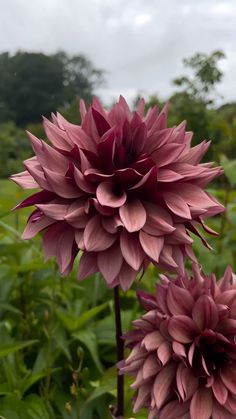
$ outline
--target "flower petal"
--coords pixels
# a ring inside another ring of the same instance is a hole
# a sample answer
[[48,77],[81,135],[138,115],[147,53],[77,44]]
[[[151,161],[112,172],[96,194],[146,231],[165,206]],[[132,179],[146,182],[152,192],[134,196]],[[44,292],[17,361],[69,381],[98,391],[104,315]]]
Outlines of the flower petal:
[[157,408],[160,409],[169,396],[170,388],[174,379],[176,371],[176,367],[174,363],[173,363],[166,365],[159,373],[156,378],[153,387],[153,392]]
[[191,401],[190,408],[190,413],[191,419],[210,419],[212,412],[213,403],[212,402],[212,395],[211,391],[206,389],[207,388],[201,387],[203,388],[198,389],[196,393],[194,395]]
[[109,181],[102,181],[97,188],[96,194],[98,201],[101,205],[108,206],[113,208],[117,208],[123,206],[126,200],[126,194],[124,191],[120,194],[116,194],[115,191],[115,185],[113,182]]
[[141,230],[139,234],[139,239],[142,247],[147,256],[154,260],[155,262],[159,262],[159,257],[163,247],[164,242],[164,238],[162,237],[158,237],[152,236],[148,234]]
[[97,261],[97,257],[96,253],[92,252],[84,252],[80,259],[79,264],[77,276],[78,281],[81,281],[87,277],[97,272],[98,270]]
[[194,322],[191,318],[184,315],[177,315],[169,319],[168,331],[172,337],[174,339],[181,343],[189,343],[193,341],[194,337],[198,330],[195,323]]
[[127,233],[126,231],[122,231],[120,237],[120,246],[122,254],[127,263],[135,270],[137,271],[139,270],[144,258],[144,253],[141,247],[138,239],[136,235],[132,235]]
[[107,284],[111,284],[112,282],[116,277],[119,273],[122,265],[123,259],[120,249],[118,244],[115,244],[108,249],[102,252],[99,252],[97,260],[97,262],[99,270],[104,277],[104,278],[107,283]]
[[130,201],[127,201],[124,205],[120,207],[119,212],[120,217],[123,224],[127,231],[131,233],[137,231],[139,231],[144,225],[146,221],[146,212],[144,207],[139,199],[134,199]]
[[193,308],[192,315],[193,319],[201,331],[207,328],[211,329],[215,328],[219,320],[219,316],[217,307],[211,296],[206,295],[203,295],[198,298]]
[[100,216],[97,215],[90,219],[90,220],[87,224],[84,231],[84,239],[85,249],[90,252],[99,252],[108,249],[114,243],[116,239],[116,235],[108,233],[102,226],[100,222]]

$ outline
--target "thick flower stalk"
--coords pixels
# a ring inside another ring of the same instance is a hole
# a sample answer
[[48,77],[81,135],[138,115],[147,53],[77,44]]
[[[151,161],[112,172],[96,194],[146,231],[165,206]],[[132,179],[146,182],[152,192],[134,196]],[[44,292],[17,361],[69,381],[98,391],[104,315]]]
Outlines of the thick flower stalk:
[[89,109],[81,102],[81,125],[74,125],[65,120],[60,114],[52,115],[52,122],[44,118],[44,129],[50,144],[28,133],[35,156],[25,161],[25,171],[11,177],[16,183],[27,189],[40,188],[41,190],[19,204],[17,209],[34,205],[35,209],[29,218],[23,235],[23,239],[30,239],[39,232],[43,232],[43,243],[46,259],[55,255],[62,275],[67,275],[71,270],[76,256],[81,249],[82,253],[77,278],[81,280],[99,270],[110,288],[119,285],[125,290],[130,287],[137,273],[145,268],[150,261],[170,271],[184,272],[184,257],[194,258],[189,231],[201,236],[198,230],[199,225],[208,232],[212,232],[204,223],[205,219],[221,212],[223,208],[214,198],[204,191],[205,186],[222,172],[220,168],[212,167],[210,163],[200,163],[202,157],[208,149],[209,142],[204,141],[195,147],[191,148],[192,133],[185,131],[185,122],[174,128],[167,128],[167,105],[160,113],[157,107],[152,108],[144,115],[145,100],[140,100],[136,112],[131,112],[124,98],[120,97],[119,102],[114,105],[110,111],[105,110],[96,98]]
[[161,275],[161,282],[157,286],[155,295],[150,295],[143,292],[139,292],[139,298],[146,312],[140,319],[134,321],[134,330],[126,334],[126,339],[132,350],[127,359],[119,364],[120,372],[134,375],[135,380],[131,387],[138,391],[134,405],[134,412],[145,406],[149,411],[149,419],[157,418],[162,419],[227,419],[236,417],[236,345],[235,341],[236,331],[236,277],[228,266],[222,279],[217,282],[214,275],[206,276],[195,267],[193,278],[189,279],[187,273],[173,280]]

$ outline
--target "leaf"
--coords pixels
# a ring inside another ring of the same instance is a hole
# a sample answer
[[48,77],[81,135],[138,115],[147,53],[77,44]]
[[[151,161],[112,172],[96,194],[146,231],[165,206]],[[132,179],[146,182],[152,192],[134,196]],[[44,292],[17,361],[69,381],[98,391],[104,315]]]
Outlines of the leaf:
[[86,399],[86,404],[90,403],[96,399],[107,393],[113,394],[116,389],[116,368],[115,366],[106,370],[98,384],[98,385],[87,400]]
[[20,384],[21,395],[22,394],[23,394],[33,385],[37,382],[41,380],[41,379],[53,374],[54,373],[61,370],[61,368],[53,368],[55,369],[50,369],[36,373],[32,374],[33,373],[30,373],[24,378]]
[[0,346],[0,358],[3,357],[7,356],[9,354],[17,351],[32,345],[38,342],[37,340],[33,340],[29,341],[21,342],[16,342],[8,344],[5,344]]
[[234,187],[236,184],[236,159],[230,160],[225,156],[222,156],[220,160],[220,164],[223,166],[225,175],[229,182],[232,187]]
[[97,342],[95,334],[91,331],[91,330],[87,329],[86,330],[82,330],[73,335],[74,338],[84,344],[85,346],[88,350],[99,372],[102,373],[103,369],[102,365],[98,356],[99,351],[98,350]]
[[108,307],[109,303],[107,302],[102,304],[84,312],[81,316],[77,317],[74,315],[66,314],[60,310],[56,310],[56,313],[58,317],[69,331],[75,331],[77,330],[90,320],[97,316],[97,314],[98,314]]

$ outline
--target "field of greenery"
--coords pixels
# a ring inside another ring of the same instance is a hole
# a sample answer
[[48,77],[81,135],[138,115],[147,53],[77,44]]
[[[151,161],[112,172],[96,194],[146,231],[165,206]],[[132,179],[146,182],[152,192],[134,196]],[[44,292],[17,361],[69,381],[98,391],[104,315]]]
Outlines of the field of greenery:
[[[101,419],[109,418],[108,406],[115,402],[116,386],[116,370],[114,366],[116,359],[116,350],[114,324],[113,295],[106,287],[99,275],[77,284],[75,269],[69,277],[61,279],[54,261],[44,263],[39,238],[29,242],[20,240],[20,236],[27,217],[27,210],[19,213],[9,211],[18,201],[24,198],[25,193],[8,180],[2,180],[0,184],[2,195],[0,214],[0,290],[0,396],[0,414],[8,419]],[[209,225],[220,232],[220,237],[208,239],[214,250],[203,249],[199,241],[195,240],[195,250],[206,273],[214,271],[220,276],[229,262],[236,269],[236,193],[233,188],[236,180],[235,162],[225,163],[226,175],[223,185],[215,185],[211,192],[227,205],[227,211],[223,216],[214,218]],[[140,283],[138,280],[132,290],[122,294],[122,318],[124,331],[129,329],[131,321],[136,318],[139,310],[135,295],[135,288],[152,289],[157,279],[157,270],[150,267]],[[130,406],[131,391],[126,377],[126,417],[146,418],[145,412],[133,415]]]
[[[31,150],[23,129],[28,129],[40,137],[44,135],[38,119],[41,114],[47,115],[50,111],[42,106],[49,102],[47,96],[41,103],[29,82],[27,86],[31,103],[27,102],[27,91],[19,88],[27,76],[38,69],[38,62],[45,70],[44,81],[50,73],[57,82],[55,89],[59,86],[65,86],[55,98],[50,90],[48,96],[55,99],[50,105],[50,110],[59,109],[71,121],[75,123],[79,93],[90,101],[96,81],[101,78],[102,72],[93,68],[91,63],[83,57],[69,57],[60,53],[50,56],[39,54],[19,53],[12,57],[7,54],[0,54],[0,186],[1,190],[0,215],[0,416],[9,419],[109,419],[109,406],[115,404],[116,388],[116,348],[114,322],[113,291],[107,289],[99,273],[79,284],[76,279],[77,265],[68,277],[61,278],[54,260],[45,263],[39,237],[29,241],[22,241],[21,237],[29,211],[10,211],[19,202],[28,194],[7,179],[9,175],[22,169],[22,160],[30,156]],[[222,52],[215,52],[209,57],[199,54],[185,62],[194,72],[193,78],[181,77],[173,82],[180,90],[170,98],[171,103],[169,124],[174,125],[187,118],[189,130],[195,131],[194,144],[206,138],[213,138],[213,143],[206,160],[213,160],[224,167],[225,175],[211,185],[210,192],[226,206],[226,213],[214,218],[207,224],[220,233],[218,237],[204,235],[212,247],[211,251],[201,245],[199,238],[195,238],[194,248],[205,273],[215,272],[219,278],[229,263],[236,272],[236,103],[225,104],[218,108],[214,101],[214,85],[221,80],[222,73],[218,70],[217,63],[222,56]],[[136,296],[136,289],[152,290],[158,278],[157,268],[150,267],[141,280],[137,279],[131,290],[121,294],[123,331],[129,330],[133,319],[137,318],[140,311]],[[125,418],[146,419],[147,414],[144,410],[134,416],[131,405],[132,392],[129,388],[129,379],[125,378]],[[154,95],[147,101],[147,107],[155,104],[158,98]],[[14,103],[10,101],[12,88],[15,92]],[[17,67],[17,80],[10,77]],[[60,79],[62,75],[72,82],[69,84]],[[21,107],[18,103],[28,103],[28,108]],[[45,88],[39,84],[39,91]]]

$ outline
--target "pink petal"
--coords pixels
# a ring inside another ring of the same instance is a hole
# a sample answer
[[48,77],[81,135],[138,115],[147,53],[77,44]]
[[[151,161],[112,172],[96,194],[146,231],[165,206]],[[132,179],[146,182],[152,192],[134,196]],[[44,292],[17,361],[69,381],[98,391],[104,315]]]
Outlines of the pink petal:
[[60,203],[50,203],[46,204],[37,204],[37,208],[41,210],[45,215],[55,220],[63,220],[67,213],[68,208],[69,206],[68,204]]
[[124,261],[123,262],[123,263],[117,278],[121,287],[124,291],[127,291],[131,286],[134,281],[137,274],[137,271],[135,270],[128,264]]
[[168,169],[160,169],[158,173],[158,182],[174,182],[179,180],[183,178],[184,177],[180,174],[175,172],[175,171]]
[[115,186],[113,182],[109,181],[102,181],[97,188],[96,194],[98,201],[100,204],[105,206],[109,206],[113,208],[121,207],[125,203],[126,199],[126,193],[123,191],[122,193],[118,194],[115,193]]
[[146,401],[147,401],[150,396],[151,389],[151,385],[144,385],[143,387],[142,385],[138,391],[138,395],[136,399],[135,403],[133,407],[133,412],[135,413],[143,406],[144,406]]
[[170,392],[170,389],[175,376],[176,371],[176,367],[175,364],[169,364],[164,367],[163,368],[157,376],[155,380],[153,388],[153,392],[156,404],[156,406],[159,410],[161,406],[162,406],[169,396]]
[[236,333],[236,319],[226,318],[228,319],[224,319],[218,324],[217,329],[217,331],[221,332],[225,335],[230,334],[235,335]]
[[146,141],[147,135],[147,129],[145,123],[141,123],[135,130],[132,138],[133,148],[137,154],[140,154],[142,152],[144,145]]
[[78,199],[73,202],[68,208],[67,214],[65,215],[64,219],[71,225],[76,228],[85,228],[90,219],[89,215],[85,213],[85,204],[83,200]]
[[171,359],[172,353],[172,348],[170,343],[168,342],[163,342],[159,347],[157,350],[157,355],[162,364],[163,365],[164,365]]
[[77,278],[80,282],[81,281],[87,277],[92,275],[98,271],[97,262],[97,257],[96,253],[91,252],[84,252],[80,259],[79,264]]
[[43,236],[43,246],[45,258],[45,262],[46,261],[51,257],[56,255],[57,249],[57,245],[58,241],[64,233],[67,227],[68,227],[65,222],[57,222],[49,227],[44,233]]
[[177,194],[172,192],[164,192],[163,195],[166,204],[171,211],[175,214],[183,218],[188,219],[192,219],[191,215],[190,210],[188,206],[184,200]]
[[174,353],[180,357],[181,357],[185,358],[186,356],[186,350],[184,345],[178,342],[174,341],[172,344],[173,349]]
[[184,403],[180,403],[177,399],[166,404],[161,410],[159,419],[189,419],[189,404],[188,402]]
[[144,253],[140,245],[138,238],[134,235],[129,234],[125,231],[122,231],[120,237],[120,245],[123,256],[126,261],[133,269],[137,271],[139,270],[144,258]]
[[210,418],[212,414],[212,395],[211,391],[206,389],[207,388],[201,387],[203,388],[198,389],[196,393],[194,395],[191,402],[190,407],[190,413],[191,419],[210,419]]
[[136,199],[132,199],[134,200],[128,201],[119,209],[119,214],[124,226],[130,233],[132,232],[139,231],[144,225],[146,221],[146,212],[140,200]]
[[92,112],[93,118],[95,122],[98,132],[100,136],[100,137],[111,128],[109,124],[101,113],[97,111],[93,106],[92,108]]
[[159,262],[159,257],[163,247],[164,242],[164,238],[162,237],[158,237],[152,236],[148,234],[143,231],[140,231],[139,235],[139,239],[142,247],[147,256],[154,260],[155,262]]
[[73,145],[71,141],[68,137],[65,131],[62,130],[45,118],[42,119],[44,119],[43,123],[46,134],[51,143],[57,148],[61,150],[68,151],[70,151],[73,147]]
[[160,370],[160,366],[158,365],[156,355],[152,354],[146,358],[144,362],[142,371],[143,375],[143,378],[146,379],[153,376],[154,375]]
[[116,277],[119,273],[122,265],[123,259],[120,249],[118,244],[115,244],[108,249],[98,254],[97,262],[99,270],[108,284],[111,284],[112,282]]
[[56,221],[43,215],[41,215],[36,221],[30,217],[28,221],[25,229],[22,235],[22,239],[25,240],[26,240],[30,239],[43,230],[54,223]]
[[74,237],[74,230],[71,228],[66,228],[64,232],[61,236],[57,243],[56,258],[62,275],[66,275],[68,273],[68,269],[73,261],[74,257],[73,251]]
[[144,202],[144,208],[145,206],[147,216],[145,225],[143,226],[143,230],[148,233],[154,235],[161,235],[161,233],[164,233],[168,234],[176,230],[173,226],[173,221],[169,213],[165,209],[158,205],[153,204],[148,202]]
[[30,189],[39,188],[39,185],[35,180],[28,172],[29,171],[24,171],[18,174],[15,174],[10,177],[15,183],[25,189]]
[[97,215],[90,219],[90,220],[87,224],[84,231],[84,239],[85,249],[90,252],[99,252],[108,249],[114,243],[116,239],[116,235],[108,233],[102,226],[100,220],[100,216]]
[[32,195],[24,200],[15,207],[14,210],[38,204],[42,204],[45,202],[47,202],[54,198],[55,198],[55,194],[48,191],[42,190],[44,191],[37,192],[36,194]]
[[197,328],[194,322],[191,318],[184,315],[176,315],[170,319],[168,327],[168,330],[173,339],[174,339],[181,343],[188,343],[192,342],[197,332]]
[[157,349],[164,341],[164,338],[159,331],[158,332],[157,330],[150,333],[146,334],[142,342],[142,346],[144,346],[145,347],[147,351],[153,351]]
[[176,286],[175,284],[171,283],[169,287],[168,286],[167,297],[167,302],[168,308],[171,314],[174,315],[186,315],[190,313],[194,304],[194,300],[192,296],[188,290],[184,288]]
[[60,174],[54,172],[48,169],[44,169],[45,176],[49,184],[54,192],[58,195],[64,198],[78,198],[84,195],[84,192],[79,189],[73,182],[71,179],[64,176]]
[[185,148],[185,145],[176,144],[172,143],[173,144],[168,144],[164,145],[152,153],[151,156],[152,159],[156,164],[158,168],[161,167],[165,166],[171,163],[176,161],[178,157],[182,154]]
[[227,389],[219,377],[216,377],[212,386],[212,388],[214,395],[219,403],[223,405],[225,404],[228,397],[228,391]]
[[185,401],[192,397],[193,395],[196,391],[198,387],[199,381],[194,375],[191,368],[186,367],[182,362],[178,367],[176,377],[176,381],[178,392],[183,401]]
[[96,190],[96,187],[86,179],[80,170],[75,166],[74,167],[74,178],[76,183],[81,190],[90,194],[90,193],[94,194]]
[[214,330],[219,320],[219,316],[217,307],[215,303],[211,297],[206,295],[203,295],[198,298],[193,308],[192,315],[193,319],[200,330],[203,330],[207,328],[212,329]]

